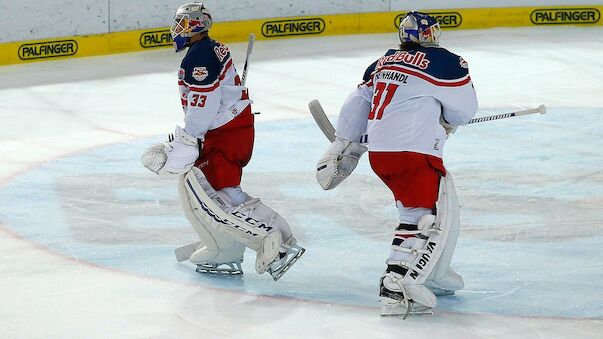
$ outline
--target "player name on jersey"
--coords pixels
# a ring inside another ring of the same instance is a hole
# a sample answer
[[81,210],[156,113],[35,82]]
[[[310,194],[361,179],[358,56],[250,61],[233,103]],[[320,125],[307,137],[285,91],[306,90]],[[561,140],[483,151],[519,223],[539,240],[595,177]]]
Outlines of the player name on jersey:
[[18,55],[21,60],[25,60],[54,57],[75,55],[77,53],[78,47],[77,42],[73,40],[62,40],[60,41],[52,41],[21,45],[18,51]]
[[271,21],[265,22],[262,26],[262,34],[266,37],[286,36],[295,35],[318,34],[322,33],[326,26],[324,21],[320,18],[311,18],[309,19],[299,19],[287,20]]
[[537,25],[544,24],[590,24],[598,22],[600,18],[600,12],[595,8],[566,8],[562,9],[540,9],[534,10],[531,14],[531,22]]
[[386,80],[391,80],[396,81],[402,83],[407,83],[408,77],[406,74],[392,70],[388,70],[386,71],[382,71],[376,74],[375,74],[374,78],[377,80],[381,79]]

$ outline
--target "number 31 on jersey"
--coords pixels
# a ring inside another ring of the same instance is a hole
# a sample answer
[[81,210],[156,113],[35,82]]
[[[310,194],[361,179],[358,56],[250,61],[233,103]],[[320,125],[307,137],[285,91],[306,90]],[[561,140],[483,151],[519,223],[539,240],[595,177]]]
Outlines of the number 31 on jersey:
[[399,85],[392,83],[387,84],[383,82],[379,82],[376,86],[375,91],[373,98],[371,110],[368,117],[368,120],[380,120],[382,117],[385,109],[390,103]]

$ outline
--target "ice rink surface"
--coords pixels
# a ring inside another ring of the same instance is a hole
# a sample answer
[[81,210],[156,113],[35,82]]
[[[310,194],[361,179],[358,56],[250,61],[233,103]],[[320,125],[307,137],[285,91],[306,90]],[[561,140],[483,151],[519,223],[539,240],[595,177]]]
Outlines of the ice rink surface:
[[[397,42],[397,34],[342,36],[256,42],[247,82],[257,112],[254,158],[244,173],[243,188],[280,212],[290,223],[297,238],[308,252],[278,283],[254,273],[252,254],[247,252],[243,279],[198,275],[190,264],[176,264],[172,249],[196,239],[179,207],[175,178],[154,176],[140,165],[139,156],[148,145],[162,141],[182,119],[176,77],[181,56],[168,50],[0,67],[0,337],[5,338],[355,338],[603,338],[603,34],[601,28],[551,27],[444,32],[441,44],[467,59],[478,96],[481,116],[547,105],[547,114],[513,118],[463,127],[447,141],[444,162],[455,178],[461,207],[461,232],[452,265],[464,278],[467,286],[455,296],[440,298],[434,315],[408,318],[380,318],[377,300],[378,283],[398,216],[391,195],[363,160],[354,174],[335,191],[323,192],[314,181],[314,164],[328,144],[308,113],[307,102],[317,97],[334,122],[343,99],[359,83],[365,68]],[[241,71],[246,44],[229,44],[236,64]]]

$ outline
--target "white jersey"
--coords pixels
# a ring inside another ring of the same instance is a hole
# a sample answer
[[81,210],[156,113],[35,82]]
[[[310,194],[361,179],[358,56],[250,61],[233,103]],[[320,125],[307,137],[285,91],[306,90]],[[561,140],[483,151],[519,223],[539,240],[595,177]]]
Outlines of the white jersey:
[[455,126],[464,125],[477,113],[477,99],[468,71],[467,63],[460,57],[440,47],[420,47],[411,51],[390,50],[367,69],[363,83],[348,97],[342,108],[337,122],[336,135],[352,141],[361,141],[363,134],[367,133],[369,151],[377,152],[392,151],[409,151],[442,157],[446,134],[439,122],[441,116],[450,124]]
[[216,41],[207,37],[191,45],[183,61],[178,75],[182,106],[185,114],[185,132],[202,139],[206,132],[223,126],[241,114],[252,102],[248,97],[247,89],[242,85],[227,47]]

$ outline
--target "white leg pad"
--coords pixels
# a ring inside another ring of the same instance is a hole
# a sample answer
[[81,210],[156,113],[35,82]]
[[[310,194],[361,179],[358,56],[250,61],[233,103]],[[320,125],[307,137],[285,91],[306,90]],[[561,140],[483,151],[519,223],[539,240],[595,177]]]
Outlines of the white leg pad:
[[279,255],[281,246],[283,242],[282,237],[280,232],[273,232],[266,237],[257,253],[256,262],[256,271],[258,274],[262,274],[267,271],[269,266]]
[[408,272],[404,278],[404,282],[410,284],[424,284],[428,278],[433,281],[438,281],[444,278],[447,272],[457,240],[460,222],[460,218],[459,205],[452,177],[449,172],[446,177],[442,177],[440,181],[439,194],[438,200],[436,203],[437,214],[432,226],[422,224],[423,229],[418,231],[429,237],[426,241],[425,246],[422,250],[418,250],[416,255],[408,262]]
[[191,205],[201,223],[207,225],[224,233],[242,243],[246,246],[256,251],[260,248],[263,240],[272,228],[265,224],[251,218],[246,218],[242,210],[244,211],[245,206],[239,206],[236,208],[226,203],[216,192],[207,181],[202,172],[194,167],[182,177],[183,185],[186,190],[190,200]]
[[[461,276],[449,268],[452,256],[454,252],[459,234],[460,224],[460,207],[456,193],[455,186],[451,175],[448,172],[447,176],[441,179],[445,188],[445,195],[440,194],[437,206],[437,217],[435,221],[436,225],[440,225],[448,230],[448,235],[445,241],[445,245],[435,267],[429,276],[429,280],[436,282],[446,280],[451,281],[457,280],[456,286],[462,286],[454,290],[462,289],[463,285]],[[442,190],[442,182],[439,189]]]
[[436,281],[434,280],[428,279],[425,284],[429,289],[437,295],[450,295],[455,293],[453,292],[460,290],[464,288],[464,282],[461,276],[449,267],[446,274],[443,277]]
[[187,219],[202,241],[185,246],[176,249],[176,256],[179,261],[189,260],[196,264],[206,264],[204,263],[219,264],[237,262],[241,262],[245,250],[245,246],[228,235],[208,225],[199,214],[199,210],[194,208],[193,201],[185,186],[185,175],[180,175],[178,187],[181,203]]
[[[256,271],[260,274],[266,272],[271,264],[279,259],[282,253],[287,253],[288,249],[283,240],[293,239],[290,227],[286,221],[276,212],[256,198],[251,198],[237,206],[233,206],[214,190],[199,169],[193,167],[187,174],[182,177],[184,188],[188,197],[196,218],[203,225],[210,225],[197,231],[200,235],[209,229],[216,240],[224,240],[218,235],[223,235],[227,238],[234,239],[257,252],[256,261]],[[210,250],[212,244],[206,245]]]
[[[435,306],[437,300],[433,292],[440,294],[451,294],[456,290],[463,287],[462,278],[448,267],[456,244],[460,221],[459,206],[451,174],[449,174],[440,180],[439,195],[436,205],[437,212],[435,216],[431,214],[424,215],[418,221],[416,230],[408,229],[397,229],[391,249],[392,249],[387,265],[399,266],[405,269],[403,278],[401,272],[390,271],[383,276],[381,295],[385,300],[396,299],[402,303],[407,302],[407,315],[413,305],[428,308]],[[403,299],[400,294],[404,295]]]

